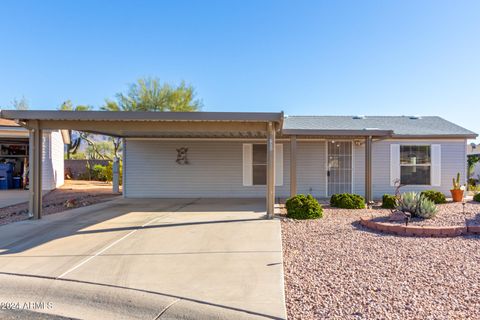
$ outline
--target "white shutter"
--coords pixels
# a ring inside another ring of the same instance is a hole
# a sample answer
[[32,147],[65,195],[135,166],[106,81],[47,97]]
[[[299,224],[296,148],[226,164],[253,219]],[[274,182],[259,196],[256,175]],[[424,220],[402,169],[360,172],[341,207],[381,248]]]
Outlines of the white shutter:
[[400,145],[398,144],[391,144],[390,147],[390,185],[394,187],[396,181],[400,179]]
[[434,186],[441,186],[441,145],[439,144],[432,144],[431,147],[431,185]]
[[252,144],[243,144],[243,186],[252,186],[253,184],[253,148]]
[[282,186],[283,184],[283,144],[276,144],[275,149],[276,150],[275,155],[275,185],[278,186]]

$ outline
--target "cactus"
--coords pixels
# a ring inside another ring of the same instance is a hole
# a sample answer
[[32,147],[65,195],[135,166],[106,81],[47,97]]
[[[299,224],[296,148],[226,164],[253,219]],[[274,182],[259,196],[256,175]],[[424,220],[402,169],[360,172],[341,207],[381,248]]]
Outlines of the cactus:
[[459,190],[461,186],[460,185],[460,173],[457,173],[457,177],[452,179],[453,181],[453,190]]
[[421,196],[416,210],[415,215],[421,218],[428,219],[435,217],[437,210],[437,208],[434,202],[425,197]]

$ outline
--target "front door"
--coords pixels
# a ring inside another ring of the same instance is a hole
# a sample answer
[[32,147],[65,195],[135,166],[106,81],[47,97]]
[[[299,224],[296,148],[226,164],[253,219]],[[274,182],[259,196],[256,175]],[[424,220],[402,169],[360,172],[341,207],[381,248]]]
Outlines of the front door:
[[339,193],[352,193],[352,141],[328,141],[327,153],[328,151],[327,173],[328,196]]

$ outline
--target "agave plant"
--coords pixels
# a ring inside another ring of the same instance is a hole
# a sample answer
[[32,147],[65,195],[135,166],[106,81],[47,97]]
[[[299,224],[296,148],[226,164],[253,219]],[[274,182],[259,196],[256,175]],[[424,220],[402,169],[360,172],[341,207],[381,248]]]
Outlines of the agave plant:
[[437,208],[434,202],[422,196],[419,201],[417,207],[417,209],[415,213],[416,216],[426,219],[430,219],[434,217],[437,211]]
[[414,192],[407,192],[402,194],[399,200],[397,209],[401,211],[410,213],[411,215],[426,219],[429,219],[434,217],[437,211],[437,208],[434,202],[425,197],[418,193]]
[[412,214],[413,216],[417,210],[417,206],[419,202],[420,197],[418,193],[412,192],[405,192],[407,193],[403,193],[398,201],[398,204],[397,209],[403,212],[407,212]]

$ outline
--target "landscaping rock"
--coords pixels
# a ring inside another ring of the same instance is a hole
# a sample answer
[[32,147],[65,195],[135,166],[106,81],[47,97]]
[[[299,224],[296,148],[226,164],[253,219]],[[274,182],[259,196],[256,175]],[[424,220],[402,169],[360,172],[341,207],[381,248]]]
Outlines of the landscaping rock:
[[389,210],[382,212],[376,209],[370,210],[342,210],[325,207],[324,216],[321,220],[305,221],[294,223],[282,222],[286,303],[289,319],[479,319],[480,310],[480,273],[478,269],[480,262],[480,236],[463,236],[452,238],[430,238],[402,237],[369,231],[359,224],[360,217],[375,217],[388,214]]

